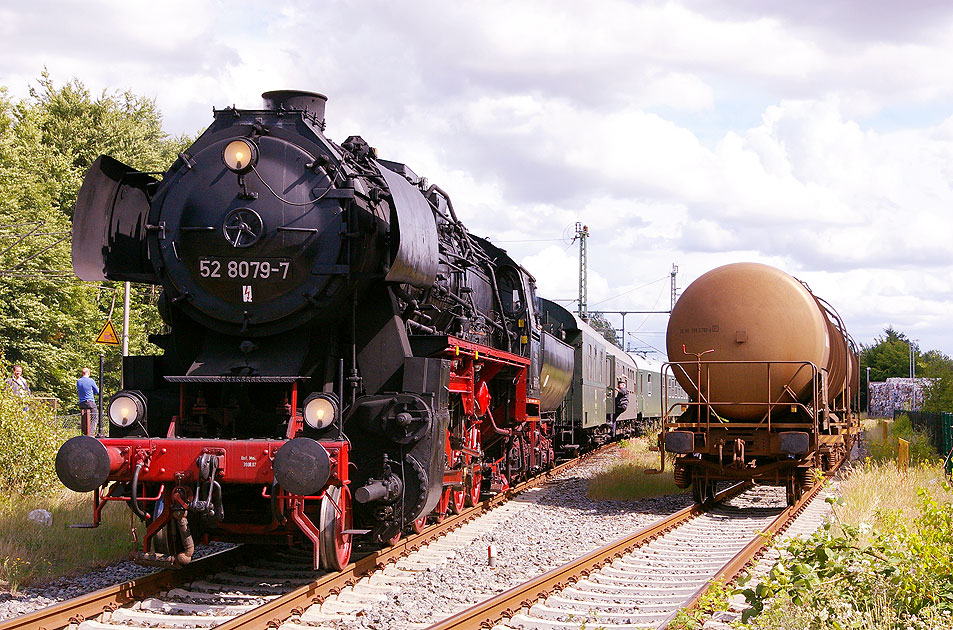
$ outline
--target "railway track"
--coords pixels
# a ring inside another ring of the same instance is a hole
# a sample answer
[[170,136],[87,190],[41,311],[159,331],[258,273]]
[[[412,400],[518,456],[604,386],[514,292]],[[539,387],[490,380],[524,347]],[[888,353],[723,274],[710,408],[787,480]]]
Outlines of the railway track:
[[776,506],[762,508],[740,507],[732,503],[752,494],[776,488],[743,488],[740,484],[718,494],[716,505],[707,510],[698,505],[687,508],[641,531],[433,625],[427,630],[458,630],[486,628],[557,630],[592,626],[609,629],[662,628],[682,609],[694,606],[713,580],[729,581],[764,549],[767,541],[762,532],[773,535],[781,532],[815,500],[821,486],[817,486],[794,506],[784,507],[783,491],[776,493]]
[[[499,507],[518,494],[546,483],[557,475],[585,461],[603,455],[614,446],[610,445],[559,465],[544,474],[515,486],[506,492],[487,499],[460,514],[449,516],[420,533],[400,540],[390,547],[354,555],[358,558],[339,573],[324,573],[310,570],[311,554],[302,552],[300,560],[284,552],[276,562],[270,553],[267,558],[252,558],[247,547],[237,547],[197,560],[183,570],[165,570],[0,623],[0,630],[52,630],[69,627],[79,630],[104,630],[119,627],[214,627],[224,629],[276,627],[293,615],[299,616],[314,604],[333,598],[342,613],[349,613],[347,601],[357,587],[366,602],[368,576],[377,573],[372,589],[396,583],[393,564],[455,530],[458,543],[468,536],[479,535],[480,526],[462,529],[467,523]],[[428,551],[436,553],[440,547],[434,546]]]

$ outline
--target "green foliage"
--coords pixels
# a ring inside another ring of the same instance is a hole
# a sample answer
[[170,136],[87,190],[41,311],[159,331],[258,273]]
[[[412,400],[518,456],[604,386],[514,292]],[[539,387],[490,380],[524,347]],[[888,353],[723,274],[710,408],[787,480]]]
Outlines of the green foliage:
[[621,347],[616,330],[612,324],[607,320],[603,314],[596,312],[590,312],[588,322],[594,329],[601,333],[606,340],[615,345]]
[[953,412],[953,368],[938,373],[933,376],[934,380],[924,388],[923,397],[922,411],[935,413],[944,412]]
[[862,345],[860,356],[861,373],[865,374],[866,368],[870,366],[870,382],[881,382],[891,377],[909,377],[909,339],[902,333],[888,326],[883,337],[878,337],[872,345]]
[[730,597],[734,589],[728,587],[723,581],[717,580],[711,582],[698,602],[697,606],[690,610],[681,609],[677,611],[675,618],[666,626],[666,630],[698,630],[703,627],[705,620],[709,619],[715,612],[728,610],[730,602]]
[[[161,131],[161,118],[153,101],[127,92],[93,97],[77,79],[57,88],[44,71],[25,101],[12,104],[5,89],[0,89],[0,348],[9,362],[22,364],[34,392],[49,392],[69,408],[76,408],[75,380],[84,365],[96,372],[99,352],[107,354],[108,391],[118,385],[119,353],[94,344],[95,336],[106,321],[116,288],[110,282],[100,286],[79,282],[72,273],[70,239],[72,207],[87,169],[100,154],[109,154],[135,168],[148,171],[164,170],[187,144],[187,138],[169,138]],[[151,286],[132,291],[130,353],[147,351],[147,334],[160,326]],[[114,323],[121,322],[121,307],[112,312]]]
[[[872,610],[883,612],[879,602],[890,602],[895,621],[882,627],[948,627],[953,606],[953,504],[938,501],[927,489],[919,488],[919,512],[911,519],[898,509],[881,510],[873,525],[827,524],[809,538],[795,538],[783,548],[784,556],[757,585],[742,589],[750,607],[742,617],[746,623],[759,615],[770,605],[786,604],[795,606],[802,617],[802,627],[839,629],[872,626],[860,625]],[[836,506],[843,505],[843,500],[831,497],[827,501]]]
[[54,463],[57,450],[70,435],[57,422],[51,407],[31,397],[23,398],[13,394],[6,386],[0,385],[0,496],[25,495],[48,491],[59,484],[54,471]]
[[[894,421],[888,423],[888,439],[884,442],[873,439],[867,439],[867,446],[870,459],[876,462],[896,460],[898,451],[898,439],[903,439],[909,442],[909,455],[911,464],[937,462],[939,456],[929,437],[926,433],[915,430],[910,419],[907,414],[900,414]],[[879,436],[881,430],[879,426],[874,431],[874,436]]]

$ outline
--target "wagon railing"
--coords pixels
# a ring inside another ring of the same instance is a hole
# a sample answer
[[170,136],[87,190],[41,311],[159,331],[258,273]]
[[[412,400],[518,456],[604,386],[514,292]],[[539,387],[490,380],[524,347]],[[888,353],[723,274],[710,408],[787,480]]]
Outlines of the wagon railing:
[[[766,410],[759,419],[746,422],[731,419],[731,428],[736,429],[782,429],[803,428],[805,423],[777,422],[776,418],[780,415],[786,416],[801,411],[812,419],[816,428],[827,408],[824,402],[822,380],[818,377],[822,372],[814,363],[806,361],[700,361],[666,362],[662,367],[663,405],[663,430],[692,428],[707,431],[715,427],[724,427],[728,420],[717,413],[716,408],[727,406],[760,408]],[[728,368],[734,366],[763,366],[765,376],[764,397],[758,400],[740,400],[712,399],[711,394],[711,369]],[[665,377],[670,374],[688,384],[689,401],[670,401],[669,380]],[[792,384],[810,372],[810,395],[806,401],[801,401]],[[679,416],[694,407],[696,412],[692,421],[680,420]],[[770,394],[773,383],[783,380],[778,394],[772,398]],[[786,376],[791,366],[797,366],[792,375]],[[778,375],[783,366],[785,376]]]

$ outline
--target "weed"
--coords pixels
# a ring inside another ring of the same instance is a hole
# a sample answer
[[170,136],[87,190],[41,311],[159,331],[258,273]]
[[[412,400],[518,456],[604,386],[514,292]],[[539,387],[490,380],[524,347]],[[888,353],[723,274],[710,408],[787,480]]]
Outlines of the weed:
[[842,497],[829,497],[835,519],[808,538],[797,538],[783,545],[784,556],[760,583],[741,589],[750,605],[743,618],[755,628],[949,628],[953,611],[953,491],[937,467],[925,465],[912,466],[905,478],[899,477],[893,463],[869,461],[854,467],[851,476],[841,484]]
[[674,484],[671,468],[661,474],[644,474],[646,469],[657,467],[659,455],[649,451],[646,438],[638,438],[623,441],[618,458],[597,474],[589,481],[588,495],[595,500],[635,500],[648,497],[677,494],[683,491]]

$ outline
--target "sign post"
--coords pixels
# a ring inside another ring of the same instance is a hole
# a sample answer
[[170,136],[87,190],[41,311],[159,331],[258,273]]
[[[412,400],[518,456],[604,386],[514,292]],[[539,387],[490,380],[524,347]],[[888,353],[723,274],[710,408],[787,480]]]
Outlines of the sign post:
[[[112,324],[111,320],[107,320],[94,342],[106,345],[115,346],[121,345],[119,338]],[[103,409],[103,385],[104,363],[104,356],[101,352],[99,356],[99,390],[98,409],[97,432],[99,432],[102,425]]]
[[107,321],[94,342],[109,345],[117,346],[121,345],[119,338],[110,320]]

